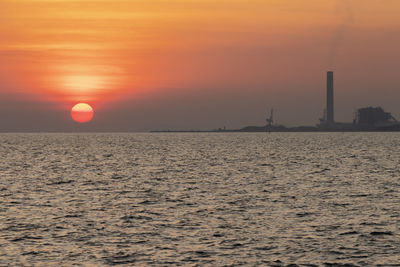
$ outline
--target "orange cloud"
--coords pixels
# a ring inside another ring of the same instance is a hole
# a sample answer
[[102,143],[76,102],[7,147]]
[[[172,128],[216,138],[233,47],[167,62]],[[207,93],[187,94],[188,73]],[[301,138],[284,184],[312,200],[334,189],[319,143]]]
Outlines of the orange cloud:
[[[0,5],[0,59],[3,63],[0,72],[10,74],[22,90],[53,95],[61,101],[95,101],[128,93],[135,94],[154,91],[158,88],[195,87],[207,80],[211,83],[230,84],[233,74],[228,70],[237,62],[233,52],[226,54],[230,47],[251,51],[264,47],[286,47],[299,39],[322,37],[328,40],[340,22],[341,16],[336,7],[340,1],[307,0],[303,1],[281,0],[222,0],[218,1],[210,0],[195,1],[181,0],[56,0],[1,0]],[[386,0],[384,6],[376,1],[348,0],[355,13],[355,28],[379,27],[396,27],[400,25],[396,11],[400,4],[395,0]],[[221,77],[212,76],[214,71],[208,71],[210,64],[203,61],[204,51],[209,51],[208,55],[217,55],[209,60],[221,71]],[[257,68],[240,74],[244,81],[254,80],[254,73],[261,73],[263,66],[255,64]]]

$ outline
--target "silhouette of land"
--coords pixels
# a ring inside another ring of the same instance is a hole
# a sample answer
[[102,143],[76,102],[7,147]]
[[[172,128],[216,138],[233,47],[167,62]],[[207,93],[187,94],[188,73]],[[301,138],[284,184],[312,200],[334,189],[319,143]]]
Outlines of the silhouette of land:
[[170,133],[179,132],[391,132],[395,132],[400,131],[400,123],[390,125],[368,126],[363,126],[344,123],[338,123],[330,127],[322,128],[315,126],[307,126],[287,127],[282,125],[269,127],[263,126],[247,126],[243,128],[239,129],[228,129],[200,130],[168,130],[150,131],[153,132],[172,132]]

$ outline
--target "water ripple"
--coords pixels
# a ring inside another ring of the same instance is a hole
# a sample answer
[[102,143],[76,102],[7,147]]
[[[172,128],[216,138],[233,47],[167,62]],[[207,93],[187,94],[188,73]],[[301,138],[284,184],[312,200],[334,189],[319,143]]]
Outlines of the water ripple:
[[203,266],[400,266],[400,179],[400,135],[396,133],[348,133],[194,134],[1,134],[0,152],[0,266],[53,266],[59,264],[67,266],[131,266],[160,265]]

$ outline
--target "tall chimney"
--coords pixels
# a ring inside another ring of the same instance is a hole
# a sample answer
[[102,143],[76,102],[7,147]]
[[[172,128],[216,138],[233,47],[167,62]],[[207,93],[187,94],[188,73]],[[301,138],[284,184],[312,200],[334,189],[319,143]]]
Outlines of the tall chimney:
[[330,71],[328,72],[327,73],[327,104],[326,108],[327,112],[327,121],[330,123],[334,123],[334,84],[333,73],[334,72]]

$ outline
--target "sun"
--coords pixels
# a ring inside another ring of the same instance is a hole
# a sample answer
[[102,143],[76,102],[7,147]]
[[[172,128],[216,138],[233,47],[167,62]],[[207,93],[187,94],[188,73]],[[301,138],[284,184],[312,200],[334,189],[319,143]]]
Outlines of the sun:
[[74,120],[79,123],[85,123],[91,121],[94,115],[94,111],[92,107],[89,105],[85,103],[77,103],[71,110],[71,116],[73,119]]

